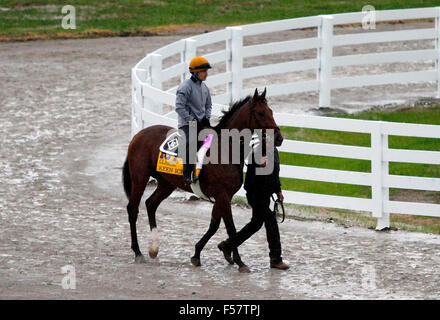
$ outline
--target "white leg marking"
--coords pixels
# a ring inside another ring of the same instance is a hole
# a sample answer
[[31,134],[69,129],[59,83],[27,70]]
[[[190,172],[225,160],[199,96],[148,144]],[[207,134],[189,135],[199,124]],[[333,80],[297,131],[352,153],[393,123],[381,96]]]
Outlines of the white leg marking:
[[159,247],[159,241],[157,228],[153,228],[152,230],[152,234],[151,249],[156,252],[158,251]]

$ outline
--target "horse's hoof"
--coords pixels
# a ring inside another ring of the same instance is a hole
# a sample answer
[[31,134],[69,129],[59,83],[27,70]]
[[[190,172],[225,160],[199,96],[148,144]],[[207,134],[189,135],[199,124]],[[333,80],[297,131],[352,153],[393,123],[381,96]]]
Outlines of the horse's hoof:
[[201,266],[200,259],[195,257],[192,257],[191,259],[191,263],[196,267],[197,267]]
[[240,266],[238,270],[239,270],[240,273],[250,273],[250,269],[245,265],[241,265],[243,266]]
[[149,251],[149,256],[153,259],[155,259],[156,258],[158,254],[158,250],[154,250],[150,248]]
[[137,264],[141,264],[146,263],[146,260],[142,254],[135,257],[135,263]]

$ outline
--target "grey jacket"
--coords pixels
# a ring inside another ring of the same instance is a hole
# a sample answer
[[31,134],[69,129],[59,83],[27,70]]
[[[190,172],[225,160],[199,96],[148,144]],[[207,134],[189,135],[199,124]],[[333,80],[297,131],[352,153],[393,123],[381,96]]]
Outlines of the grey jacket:
[[202,82],[194,77],[183,81],[177,90],[176,97],[176,111],[178,115],[178,128],[189,124],[189,122],[193,120],[200,121],[205,117],[210,119],[211,115],[212,105],[210,93],[208,87]]

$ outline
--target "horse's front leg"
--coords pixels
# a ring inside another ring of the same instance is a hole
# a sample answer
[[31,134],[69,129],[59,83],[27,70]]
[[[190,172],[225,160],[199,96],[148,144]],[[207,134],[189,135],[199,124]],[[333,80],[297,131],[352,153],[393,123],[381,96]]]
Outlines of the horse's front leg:
[[239,272],[244,273],[248,273],[251,271],[250,270],[242,261],[238,251],[237,245],[235,244],[236,230],[234,222],[233,223],[232,210],[229,202],[229,205],[224,212],[223,218],[227,231],[228,236],[231,241],[232,246],[233,260],[239,267]]
[[208,230],[196,245],[195,248],[195,253],[193,257],[191,259],[191,263],[195,266],[197,267],[201,265],[200,260],[200,254],[204,247],[211,237],[215,234],[218,229],[220,224],[221,218],[218,214],[214,214],[219,210],[216,211],[216,205],[214,205],[213,211],[212,213],[211,222]]

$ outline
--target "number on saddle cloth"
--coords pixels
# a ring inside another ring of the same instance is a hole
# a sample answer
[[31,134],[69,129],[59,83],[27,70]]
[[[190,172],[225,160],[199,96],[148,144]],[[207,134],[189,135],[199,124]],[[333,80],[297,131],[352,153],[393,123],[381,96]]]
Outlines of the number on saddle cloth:
[[174,156],[178,156],[179,136],[180,136],[177,131],[167,137],[163,142],[159,148],[161,152]]

